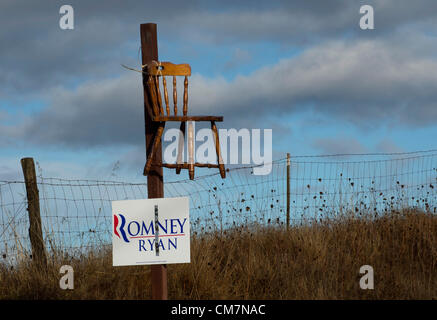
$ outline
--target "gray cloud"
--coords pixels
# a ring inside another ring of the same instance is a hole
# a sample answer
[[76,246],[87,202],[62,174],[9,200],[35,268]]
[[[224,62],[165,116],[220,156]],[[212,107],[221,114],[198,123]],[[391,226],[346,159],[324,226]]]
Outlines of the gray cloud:
[[[388,122],[413,126],[422,126],[435,123],[437,116],[437,80],[434,36],[428,32],[437,19],[437,1],[349,1],[288,1],[271,4],[250,2],[250,10],[240,2],[169,1],[156,3],[131,1],[107,1],[104,5],[90,1],[71,1],[76,13],[76,29],[70,32],[58,29],[59,4],[43,1],[3,1],[0,5],[0,40],[5,44],[0,52],[0,89],[2,94],[31,96],[38,94],[50,102],[48,107],[40,112],[21,119],[21,124],[14,126],[0,126],[3,145],[22,140],[39,144],[60,145],[76,148],[111,145],[144,145],[141,76],[121,70],[120,63],[136,65],[140,23],[151,21],[158,23],[159,38],[165,41],[176,41],[220,46],[224,42],[234,44],[262,40],[289,45],[311,44],[299,55],[259,69],[246,76],[237,76],[232,82],[221,78],[208,78],[194,72],[190,84],[190,113],[225,115],[225,122],[221,127],[263,127],[271,125],[277,118],[294,114],[309,108],[317,114],[351,122],[361,127],[375,126]],[[359,14],[358,9],[361,4],[374,4],[376,30],[365,32],[358,29]],[[249,52],[235,50],[235,56],[246,60],[251,56]],[[5,124],[6,114],[0,111],[0,121]]]
[[405,150],[404,150],[395,144],[392,140],[386,138],[382,140],[376,145],[376,150],[377,152],[388,153],[396,153],[405,152]]
[[[313,47],[297,57],[283,60],[271,67],[262,68],[247,76],[241,76],[230,82],[220,79],[207,79],[200,76],[193,76],[192,106],[200,112],[209,112],[219,105],[221,110],[229,114],[240,115],[246,118],[258,117],[262,114],[273,114],[278,115],[299,112],[304,107],[312,108],[319,113],[344,119],[365,126],[389,120],[411,125],[424,125],[433,123],[436,118],[436,98],[437,74],[431,71],[437,67],[437,62],[434,57],[414,54],[401,43],[373,40],[355,42],[336,41]],[[407,39],[410,45],[414,43],[414,39]]]
[[368,152],[367,148],[362,145],[358,140],[351,138],[338,137],[336,138],[330,138],[316,139],[313,143],[313,147],[321,151],[322,154],[356,154]]
[[[270,125],[274,119],[299,112],[310,108],[317,114],[351,122],[360,127],[367,128],[387,123],[420,126],[434,124],[437,117],[437,93],[434,89],[437,85],[436,60],[427,54],[418,55],[414,45],[409,48],[402,47],[403,42],[374,40],[361,41],[334,41],[316,46],[295,57],[283,60],[271,67],[263,67],[247,76],[238,76],[230,82],[222,78],[208,78],[194,73],[190,81],[190,114],[201,114],[224,115],[225,122],[221,127],[265,128],[267,119]],[[57,144],[75,147],[119,144],[140,145],[144,143],[144,124],[141,77],[138,73],[126,71],[124,76],[88,82],[75,89],[56,88],[49,92],[50,106],[15,127],[0,127],[0,131],[7,136],[43,144]],[[415,44],[414,39],[406,39],[411,44]]]
[[[121,62],[133,64],[137,62],[132,52],[138,50],[139,23],[158,22],[160,39],[187,44],[200,43],[218,46],[222,43],[235,44],[256,41],[276,42],[282,45],[302,45],[345,35],[357,37],[374,37],[396,31],[405,32],[407,27],[411,29],[435,24],[437,12],[437,3],[431,0],[411,1],[404,0],[364,1],[283,1],[272,3],[257,1],[238,2],[232,1],[162,1],[158,2],[142,1],[123,1],[109,0],[104,3],[77,0],[68,2],[75,8],[75,30],[65,31],[58,28],[60,4],[53,1],[3,1],[0,5],[0,20],[2,24],[0,35],[2,46],[0,53],[0,89],[3,95],[34,91],[42,92],[60,83],[74,85],[86,79],[94,80],[119,74],[117,67]],[[358,28],[359,8],[363,4],[374,5],[376,29],[371,32],[363,32]]]
[[231,58],[228,62],[226,62],[224,66],[224,70],[229,71],[235,68],[239,65],[245,65],[249,64],[252,59],[252,57],[249,51],[242,49],[237,47],[234,51]]
[[21,125],[10,127],[3,126],[2,130],[4,134],[35,143],[44,144],[66,145],[76,147],[116,144],[144,143],[144,117],[141,90],[141,77],[135,73],[128,73],[120,78],[103,80],[98,82],[92,82],[84,84],[73,90],[69,90],[62,88],[53,89],[50,93],[51,101],[50,106],[37,114],[23,119]]

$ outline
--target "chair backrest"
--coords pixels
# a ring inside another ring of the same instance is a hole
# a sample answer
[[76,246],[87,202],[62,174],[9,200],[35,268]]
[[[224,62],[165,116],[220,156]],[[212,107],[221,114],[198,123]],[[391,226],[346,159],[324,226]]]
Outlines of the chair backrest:
[[191,76],[191,67],[187,64],[175,64],[168,62],[161,62],[153,61],[147,65],[143,71],[149,75],[148,80],[148,84],[151,96],[153,108],[153,112],[155,116],[164,116],[164,108],[162,102],[161,92],[159,82],[159,78],[162,77],[163,90],[165,105],[167,116],[171,115],[169,103],[167,84],[166,76],[173,76],[173,97],[174,105],[173,110],[175,117],[178,113],[177,100],[176,76],[184,76],[183,112],[183,116],[187,115],[188,109],[188,76]]

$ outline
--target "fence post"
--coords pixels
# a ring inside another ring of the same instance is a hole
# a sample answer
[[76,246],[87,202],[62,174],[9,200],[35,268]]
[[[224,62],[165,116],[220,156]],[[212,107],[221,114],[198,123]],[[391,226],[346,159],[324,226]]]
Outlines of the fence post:
[[287,230],[289,229],[290,221],[290,153],[287,153],[287,202],[286,221],[286,226]]
[[35,167],[33,158],[21,158],[21,164],[25,182],[26,192],[27,194],[29,223],[30,225],[29,230],[29,234],[32,250],[32,258],[37,267],[42,268],[42,270],[46,270],[47,266],[47,259],[44,244],[40,213],[39,194],[37,186]]
[[[142,53],[142,65],[148,64],[153,60],[158,61],[157,29],[157,25],[153,23],[140,24],[141,49]],[[155,161],[152,165],[147,177],[148,198],[164,198],[163,168],[158,164],[162,162],[162,142],[160,142],[156,150]],[[157,300],[168,300],[167,277],[167,267],[164,263],[157,265],[151,265],[151,273],[152,299]],[[152,106],[149,101],[147,86],[147,77],[143,72],[144,109],[146,145],[146,157],[152,150],[153,140],[159,126],[159,122],[153,122],[151,118],[152,114]]]

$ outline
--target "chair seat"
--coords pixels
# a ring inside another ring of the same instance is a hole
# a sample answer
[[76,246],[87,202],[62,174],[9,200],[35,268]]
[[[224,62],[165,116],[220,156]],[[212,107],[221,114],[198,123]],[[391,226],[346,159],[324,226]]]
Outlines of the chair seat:
[[181,122],[182,121],[211,121],[222,122],[223,120],[223,116],[181,116],[167,116],[161,115],[163,116],[156,116],[152,118],[152,121],[156,122],[175,121]]

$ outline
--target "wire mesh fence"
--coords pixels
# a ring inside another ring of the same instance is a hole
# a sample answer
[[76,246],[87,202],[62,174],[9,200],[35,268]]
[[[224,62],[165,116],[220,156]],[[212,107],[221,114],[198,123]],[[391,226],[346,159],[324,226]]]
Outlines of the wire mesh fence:
[[[218,173],[199,177],[194,180],[165,181],[165,197],[175,197],[186,196],[190,198],[190,218],[192,232],[200,234],[225,230],[229,228],[254,224],[282,226],[286,223],[287,191],[290,197],[290,224],[295,225],[326,218],[330,219],[347,215],[372,215],[376,217],[408,209],[413,209],[432,214],[436,214],[437,150],[430,151],[398,154],[303,156],[279,159],[273,162],[271,173],[267,175],[254,175],[253,167],[241,167],[228,170],[226,179],[222,180]],[[79,180],[43,177],[40,173],[38,184],[43,235],[46,247],[49,251],[66,252],[70,255],[92,248],[111,245],[112,227],[111,201],[147,198],[147,184],[115,181]],[[0,252],[3,262],[12,263],[30,255],[30,242],[28,236],[28,221],[26,191],[24,181],[0,181]],[[287,178],[287,164],[291,175]],[[287,179],[291,187],[287,190]]]

